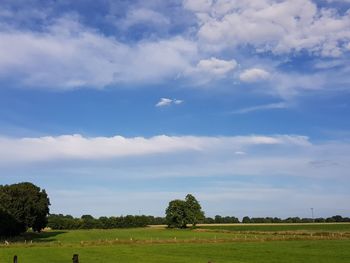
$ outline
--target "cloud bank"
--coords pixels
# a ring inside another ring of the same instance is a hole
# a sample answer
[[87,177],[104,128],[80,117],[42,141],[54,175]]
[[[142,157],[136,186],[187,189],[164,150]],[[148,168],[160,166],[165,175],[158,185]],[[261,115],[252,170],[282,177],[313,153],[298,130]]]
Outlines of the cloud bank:
[[232,1],[221,0],[217,1],[208,0],[184,0],[184,7],[193,12],[197,15],[199,25],[198,36],[201,42],[209,48],[216,50],[231,47],[250,45],[258,52],[271,52],[277,55],[282,54],[298,53],[304,51],[316,55],[327,57],[336,57],[346,52],[346,47],[350,41],[350,16],[348,11],[343,14],[338,13],[335,9],[318,7],[315,3],[309,0],[298,0],[272,1],[268,0],[256,1],[245,0],[241,1],[236,0]]
[[9,77],[16,77],[17,82],[19,78],[22,86],[70,89],[80,87],[91,87],[100,88],[114,84],[132,84],[159,83],[170,79],[175,79],[183,72],[188,71],[191,66],[191,62],[197,55],[197,49],[196,44],[181,37],[175,37],[161,40],[140,42],[132,45],[123,43],[112,37],[108,37],[90,28],[85,27],[69,16],[55,20],[52,24],[46,26],[44,31],[38,32],[9,28],[0,32],[0,74]]
[[54,137],[50,136],[46,137],[30,138],[0,138],[0,158],[2,163],[11,162],[19,162],[42,161],[60,159],[99,159],[158,154],[170,153],[188,151],[204,152],[214,150],[233,150],[238,151],[242,146],[257,145],[298,145],[305,146],[310,144],[307,137],[282,135],[280,136],[246,136],[224,137],[208,137],[186,136],[169,136],[163,135],[146,138],[142,137],[126,138],[121,136],[107,137],[84,137],[78,134],[76,135],[65,135]]
[[[104,11],[96,10],[101,21],[87,19],[89,15],[78,9],[80,5],[74,6],[74,12],[63,9],[57,4],[36,5],[36,1],[24,12],[18,9],[18,3],[7,2],[0,14],[0,81],[24,88],[62,89],[118,87],[123,86],[147,86],[174,82],[182,87],[194,87],[203,86],[236,91],[235,82],[240,81],[248,86],[264,82],[266,94],[278,95],[283,98],[292,97],[304,90],[317,90],[334,87],[341,85],[347,87],[349,82],[349,69],[347,61],[340,66],[342,70],[322,69],[313,67],[313,59],[318,58],[324,61],[342,57],[345,62],[350,50],[350,18],[349,11],[328,5],[322,6],[313,1],[293,0],[232,1],[222,0],[185,0],[175,8],[172,4],[155,2],[124,4],[111,2],[101,3],[104,7]],[[298,67],[283,69],[283,64],[290,60],[292,65],[297,56],[303,56],[305,61],[310,63],[310,70],[298,72]],[[260,59],[256,54],[262,54],[270,59]],[[178,23],[180,16],[183,21]]]

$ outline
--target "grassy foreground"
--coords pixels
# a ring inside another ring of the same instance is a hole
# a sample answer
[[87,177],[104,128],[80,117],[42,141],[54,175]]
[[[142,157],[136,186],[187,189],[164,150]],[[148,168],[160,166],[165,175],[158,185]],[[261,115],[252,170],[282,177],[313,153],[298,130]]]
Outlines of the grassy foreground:
[[[12,262],[13,255],[18,255],[19,263],[46,263],[71,262],[72,254],[78,253],[81,263],[148,262],[170,263],[185,262],[193,263],[200,262],[253,262],[333,262],[350,262],[350,233],[347,224],[339,224],[333,232],[329,230],[329,225],[318,226],[316,230],[308,229],[306,233],[303,227],[295,229],[296,225],[285,226],[283,232],[262,230],[253,225],[246,231],[234,229],[230,230],[233,226],[218,226],[214,226],[209,229],[181,230],[156,229],[152,228],[132,229],[97,230],[55,231],[50,231],[37,235],[28,233],[18,240],[12,240],[8,246],[0,245],[0,263]],[[342,232],[337,228],[347,229]]]

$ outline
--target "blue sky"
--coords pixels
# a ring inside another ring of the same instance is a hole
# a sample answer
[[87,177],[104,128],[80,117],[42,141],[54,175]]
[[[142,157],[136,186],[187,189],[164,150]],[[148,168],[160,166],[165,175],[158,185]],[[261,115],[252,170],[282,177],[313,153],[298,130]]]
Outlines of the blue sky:
[[346,0],[311,1],[307,0],[214,1],[210,0],[134,1],[3,1],[0,6],[0,184],[31,181],[46,189],[51,199],[51,213],[84,214],[100,215],[143,214],[163,215],[168,202],[192,193],[199,199],[207,215],[262,216],[311,216],[310,207],[314,208],[315,216],[350,215],[349,199],[350,137],[350,62],[350,2]]

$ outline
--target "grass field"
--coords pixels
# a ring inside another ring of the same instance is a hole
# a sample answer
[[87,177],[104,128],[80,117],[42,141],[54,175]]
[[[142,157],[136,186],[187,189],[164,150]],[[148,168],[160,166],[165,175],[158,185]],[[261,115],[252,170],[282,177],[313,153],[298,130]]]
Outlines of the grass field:
[[137,262],[158,262],[163,263],[176,262],[241,262],[328,262],[332,263],[343,262],[350,262],[350,224],[339,224],[333,225],[324,224],[320,225],[284,225],[262,226],[258,225],[236,226],[206,226],[198,229],[176,230],[157,228],[98,230],[54,231],[49,231],[37,235],[28,233],[19,239],[10,241],[10,246],[0,245],[0,263],[12,262],[13,255],[18,255],[20,263],[44,263],[72,262],[71,258],[74,253],[79,253],[80,263]]
[[203,226],[200,228],[213,229],[219,229],[233,231],[265,231],[269,232],[274,231],[320,231],[331,232],[335,231],[340,232],[350,232],[350,223],[329,223],[325,224],[319,223],[321,224],[237,224],[217,225],[211,226],[209,225]]

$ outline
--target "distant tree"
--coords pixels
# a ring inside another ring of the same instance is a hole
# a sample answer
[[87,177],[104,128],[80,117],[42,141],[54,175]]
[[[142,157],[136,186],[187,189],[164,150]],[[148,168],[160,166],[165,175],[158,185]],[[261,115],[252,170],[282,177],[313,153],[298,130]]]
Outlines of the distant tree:
[[81,217],[81,221],[80,228],[85,229],[89,229],[100,228],[99,223],[101,223],[92,216],[90,215],[82,215]]
[[100,222],[101,226],[103,229],[107,229],[111,228],[111,222],[109,221],[111,221],[108,217],[102,216],[104,217],[101,217],[97,220]]
[[343,216],[337,215],[335,216],[333,216],[334,221],[337,222],[344,222],[343,218],[341,217]]
[[6,221],[6,224],[0,224],[0,228],[2,228],[6,225],[15,226],[15,230],[3,231],[5,230],[0,230],[0,232],[9,232],[10,235],[15,235],[25,231],[29,228],[39,232],[47,226],[47,216],[49,212],[49,208],[50,202],[45,190],[43,190],[31,183],[26,182],[10,185],[0,186],[0,201],[1,221]]
[[216,215],[214,219],[215,223],[222,223],[222,216],[218,215]]
[[87,220],[85,221],[89,220],[93,220],[95,218],[91,215],[82,215],[81,218],[83,220]]
[[282,219],[277,217],[274,217],[273,219],[273,223],[281,223],[282,221]]
[[244,218],[243,216],[242,223],[251,223],[251,219],[247,216],[245,216]]
[[206,217],[204,220],[204,223],[207,224],[211,224],[215,223],[215,220],[214,219],[210,217]]
[[168,227],[185,228],[187,227],[187,224],[192,224],[193,227],[200,221],[204,220],[204,213],[201,209],[201,207],[199,203],[193,195],[188,194],[184,200],[180,200],[178,199],[170,201],[168,206],[166,210],[166,222]]

